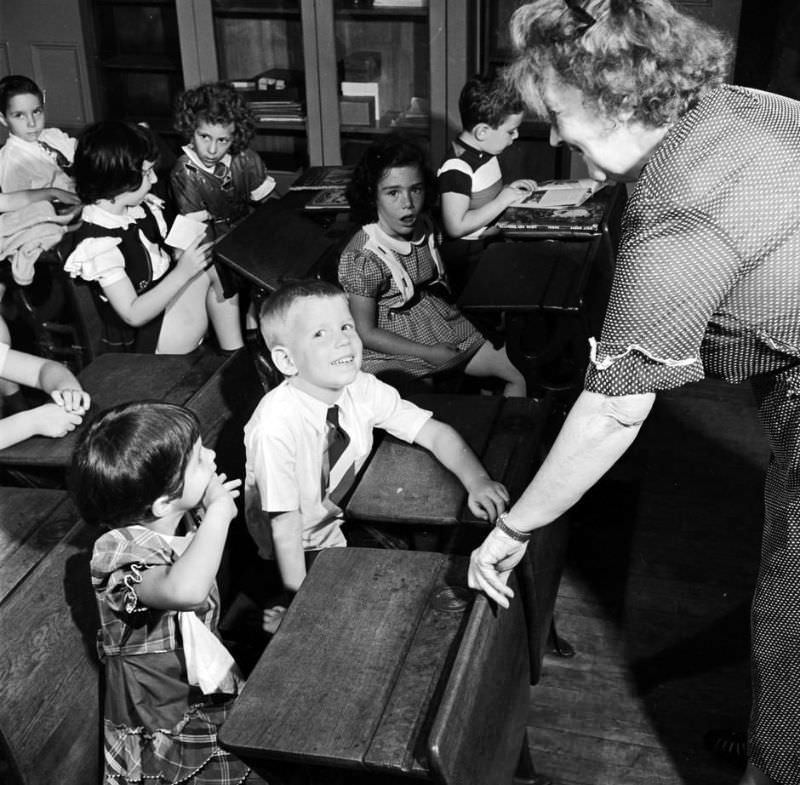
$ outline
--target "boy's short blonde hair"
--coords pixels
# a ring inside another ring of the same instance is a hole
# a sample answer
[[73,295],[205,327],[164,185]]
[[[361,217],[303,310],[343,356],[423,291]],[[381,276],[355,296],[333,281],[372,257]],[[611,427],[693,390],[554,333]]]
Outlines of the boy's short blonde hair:
[[282,285],[265,299],[260,307],[259,322],[260,330],[266,344],[270,351],[274,346],[286,343],[288,336],[286,332],[292,308],[301,299],[313,297],[342,297],[346,299],[346,294],[342,289],[329,282],[317,279],[306,279]]

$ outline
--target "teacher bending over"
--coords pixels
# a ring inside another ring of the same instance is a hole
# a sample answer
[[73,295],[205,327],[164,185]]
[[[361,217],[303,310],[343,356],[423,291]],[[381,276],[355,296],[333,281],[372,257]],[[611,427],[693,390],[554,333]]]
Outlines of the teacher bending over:
[[551,122],[551,144],[564,143],[582,156],[593,179],[636,182],[624,218],[612,290],[600,339],[592,342],[585,385],[548,456],[520,499],[472,555],[469,582],[505,606],[512,593],[506,585],[508,573],[523,555],[530,532],[555,520],[580,498],[631,445],[660,390],[676,388],[710,374],[736,383],[750,378],[758,397],[760,418],[773,450],[766,485],[766,508],[760,569],[752,609],[753,705],[748,737],[748,766],[741,783],[800,784],[800,193],[800,103],[787,98],[724,84],[731,48],[723,35],[675,9],[667,0],[538,0],[516,10],[510,26],[518,57],[508,72],[532,110]]

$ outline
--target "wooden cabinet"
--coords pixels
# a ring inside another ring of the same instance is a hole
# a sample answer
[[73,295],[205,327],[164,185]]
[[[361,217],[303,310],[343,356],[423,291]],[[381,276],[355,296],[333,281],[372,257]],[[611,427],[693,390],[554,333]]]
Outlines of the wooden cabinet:
[[101,118],[147,123],[159,133],[171,133],[174,98],[184,88],[179,43],[177,16],[174,0],[94,0],[92,7],[94,34],[94,63],[96,76],[98,113]]
[[176,0],[183,72],[187,86],[216,78],[239,82],[250,92],[255,86],[254,103],[270,98],[258,89],[258,77],[276,80],[301,93],[302,116],[275,120],[261,113],[255,145],[272,165],[280,168],[351,163],[359,157],[364,146],[377,135],[399,128],[415,135],[427,146],[434,164],[444,156],[448,139],[458,128],[457,97],[466,76],[468,0],[204,0]]

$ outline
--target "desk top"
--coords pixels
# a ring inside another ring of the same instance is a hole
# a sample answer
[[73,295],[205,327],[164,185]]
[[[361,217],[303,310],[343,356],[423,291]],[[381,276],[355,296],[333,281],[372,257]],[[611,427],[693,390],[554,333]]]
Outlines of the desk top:
[[[458,479],[424,448],[406,443],[387,435],[376,448],[346,506],[346,515],[353,520],[380,522],[403,521],[416,524],[449,526],[458,523],[484,523],[472,515],[466,504],[466,492]],[[479,457],[492,478],[504,483],[515,500],[525,488],[538,462],[542,450],[541,437],[547,409],[544,403],[532,398],[507,398],[492,396],[423,394],[408,397],[417,405],[433,411],[434,417],[454,427]]]
[[[475,595],[465,590],[467,558],[434,553],[354,548],[335,548],[321,551],[277,632],[250,677],[229,718],[220,730],[220,743],[243,757],[300,761],[311,764],[423,774],[428,770],[426,745],[432,719],[430,708],[449,660],[458,648],[463,625]],[[459,588],[461,602],[452,602],[454,586]]]
[[79,520],[79,516],[66,491],[8,487],[0,491],[0,604],[52,549],[74,529],[83,525]]
[[252,213],[231,229],[215,246],[215,254],[218,260],[236,271],[250,282],[269,292],[274,291],[284,280],[311,277],[329,253],[337,253],[347,227],[344,223],[330,220],[330,216],[312,218],[301,210],[303,205],[314,191],[294,191],[279,199],[271,199],[258,206]]
[[457,303],[463,310],[490,311],[539,311],[579,313],[583,307],[585,293],[594,258],[600,246],[595,242],[573,242],[549,239],[537,241],[494,243],[486,249]]
[[[78,377],[92,398],[91,410],[81,426],[63,438],[58,439],[36,436],[0,451],[0,465],[13,465],[18,467],[65,468],[69,466],[79,434],[89,421],[102,410],[124,402],[151,399],[186,405],[193,409],[193,402],[205,400],[204,387],[214,383],[214,376],[219,376],[228,365],[241,362],[241,354],[247,359],[245,350],[226,356],[203,350],[199,350],[187,355],[162,355],[111,353],[101,355],[80,372]],[[208,438],[208,426],[214,420],[213,413],[196,411],[201,420],[204,438]]]

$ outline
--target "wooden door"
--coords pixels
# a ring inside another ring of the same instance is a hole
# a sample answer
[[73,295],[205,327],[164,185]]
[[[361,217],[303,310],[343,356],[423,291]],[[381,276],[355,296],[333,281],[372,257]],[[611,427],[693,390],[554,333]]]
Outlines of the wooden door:
[[47,124],[74,134],[94,119],[89,82],[84,35],[84,15],[79,0],[4,0],[0,5],[0,27],[2,34],[0,45],[0,76],[15,73],[26,75],[33,79],[46,94]]

